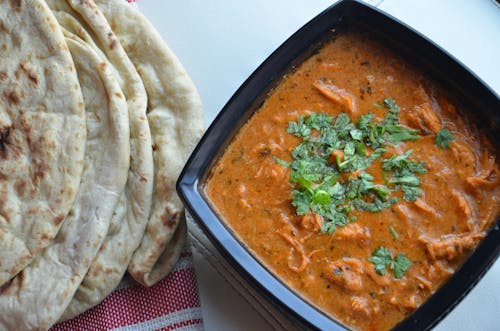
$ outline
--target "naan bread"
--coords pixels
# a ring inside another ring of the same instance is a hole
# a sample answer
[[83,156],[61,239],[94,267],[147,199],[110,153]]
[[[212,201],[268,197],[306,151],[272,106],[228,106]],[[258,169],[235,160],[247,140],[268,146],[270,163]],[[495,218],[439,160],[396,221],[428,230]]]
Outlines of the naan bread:
[[39,0],[22,0],[14,1],[0,0],[0,43],[1,47],[0,64],[0,287],[17,274],[36,256],[53,241],[73,203],[81,178],[86,135],[84,108],[80,88],[73,63],[60,28],[44,2]]
[[88,26],[76,12],[64,1],[49,0],[49,5],[53,10],[59,22],[68,32],[85,40],[88,44],[93,45],[95,51],[108,58],[121,86],[127,100],[130,124],[130,138],[131,158],[126,190],[122,195],[114,212],[109,230],[103,244],[69,306],[60,320],[65,320],[73,317],[100,303],[118,285],[126,270],[133,253],[142,239],[148,219],[152,201],[153,179],[153,162],[151,136],[146,115],[147,98],[145,89],[137,72],[106,22],[102,21],[99,26],[92,22]]
[[125,187],[129,165],[129,128],[127,106],[124,96],[108,65],[98,55],[82,42],[67,39],[76,67],[85,103],[87,122],[87,137],[82,180],[74,203],[60,231],[52,244],[16,277],[0,291],[0,329],[19,330],[47,329],[58,320],[69,303],[91,264],[106,235],[112,215],[119,198]]
[[[136,280],[146,286],[152,286],[172,270],[172,258],[164,252],[184,214],[183,206],[175,191],[175,183],[188,157],[203,133],[204,125],[201,100],[194,85],[179,61],[147,19],[130,5],[120,0],[99,0],[95,1],[123,46],[142,79],[148,95],[148,105],[147,114],[152,136],[155,177],[153,203],[151,214],[144,237],[131,262],[128,271]],[[71,0],[72,6],[88,20],[94,11],[91,1]]]

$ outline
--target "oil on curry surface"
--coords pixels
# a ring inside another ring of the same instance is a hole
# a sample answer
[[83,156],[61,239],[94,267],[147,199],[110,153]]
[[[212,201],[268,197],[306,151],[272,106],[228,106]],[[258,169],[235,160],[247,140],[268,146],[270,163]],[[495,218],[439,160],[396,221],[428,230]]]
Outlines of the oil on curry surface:
[[241,129],[215,167],[206,185],[206,193],[216,209],[259,259],[284,281],[319,308],[349,327],[362,330],[387,330],[407,316],[444,283],[481,240],[499,212],[500,188],[498,184],[499,167],[496,161],[496,153],[490,143],[466,117],[458,104],[424,75],[367,34],[352,31],[341,33],[284,78],[268,97],[264,104]]

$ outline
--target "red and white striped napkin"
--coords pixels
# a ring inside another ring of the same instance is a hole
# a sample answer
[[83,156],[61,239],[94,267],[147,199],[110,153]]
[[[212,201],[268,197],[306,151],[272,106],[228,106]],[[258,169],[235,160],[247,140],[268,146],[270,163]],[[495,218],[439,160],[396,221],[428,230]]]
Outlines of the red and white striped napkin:
[[77,331],[90,330],[94,331],[115,330],[137,330],[141,331],[164,330],[202,331],[203,327],[201,309],[195,273],[193,268],[192,255],[187,245],[175,268],[167,277],[151,288],[144,288],[127,275],[116,290],[108,296],[101,304],[71,320],[58,324],[51,328],[51,331]]

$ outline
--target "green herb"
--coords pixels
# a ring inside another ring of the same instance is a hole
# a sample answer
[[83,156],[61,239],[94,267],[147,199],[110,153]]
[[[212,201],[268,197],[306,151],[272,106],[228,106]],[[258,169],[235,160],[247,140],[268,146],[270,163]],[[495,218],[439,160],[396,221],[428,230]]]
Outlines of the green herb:
[[389,267],[393,270],[395,278],[399,279],[403,277],[407,269],[411,266],[411,262],[404,254],[400,253],[399,253],[396,258],[393,264]]
[[307,125],[312,128],[318,130],[325,128],[327,128],[331,125],[333,118],[323,113],[318,114],[316,113],[311,113],[306,122]]
[[396,239],[396,241],[399,237],[399,235],[395,229],[391,224],[389,227],[389,230],[394,239]]
[[404,199],[407,201],[415,201],[423,193],[420,187],[420,180],[417,174],[422,174],[427,172],[426,166],[425,162],[410,160],[407,158],[412,154],[413,150],[408,150],[403,155],[393,156],[391,158],[382,160],[382,170],[387,171],[392,171],[393,175],[389,180],[389,184],[394,184],[396,189],[401,189],[404,194]]
[[373,252],[371,257],[368,260],[374,264],[375,271],[379,274],[381,275],[385,275],[386,271],[386,266],[392,263],[393,262],[391,253],[387,248],[383,247],[379,247]]
[[[298,215],[304,215],[313,212],[323,217],[323,226],[320,232],[333,233],[337,226],[344,226],[356,218],[350,215],[353,210],[378,212],[398,202],[398,197],[390,196],[393,191],[389,186],[402,190],[406,200],[413,201],[421,194],[419,178],[414,174],[425,172],[425,164],[406,159],[412,152],[382,160],[385,185],[375,184],[371,175],[362,171],[370,167],[372,163],[386,153],[386,145],[419,138],[417,132],[404,127],[399,124],[400,109],[394,100],[388,98],[383,101],[382,107],[389,109],[386,118],[381,122],[375,122],[373,114],[362,115],[357,123],[352,122],[348,114],[340,113],[336,117],[321,113],[314,113],[299,116],[296,122],[289,122],[287,132],[303,139],[292,151],[292,162],[287,162],[275,157],[276,163],[291,169],[290,181],[294,186],[292,201]],[[344,173],[350,174],[357,172],[356,177],[340,175]],[[387,178],[389,172],[393,176]]]
[[287,132],[295,135],[298,137],[307,137],[311,134],[311,130],[310,126],[306,125],[304,122],[304,115],[300,115],[298,121],[296,122],[290,122],[287,129]]
[[413,150],[407,150],[404,154],[390,157],[392,158],[382,160],[382,169],[385,171],[395,171],[400,174],[409,173],[417,173],[422,174],[427,172],[427,169],[425,168],[426,164],[425,162],[410,160],[408,158],[413,152]]
[[387,98],[383,100],[383,106],[390,110],[384,122],[386,124],[396,125],[399,124],[399,118],[400,108],[396,103],[394,99],[390,98]]
[[407,269],[411,266],[411,262],[405,255],[401,253],[397,254],[395,260],[390,252],[390,250],[382,246],[376,249],[375,249],[371,257],[367,259],[373,263],[376,272],[381,275],[385,275],[387,266],[388,268],[393,271],[395,278],[399,279],[403,277]]
[[435,145],[436,145],[442,148],[449,148],[450,146],[451,141],[455,140],[454,136],[451,134],[449,130],[443,127],[442,129],[437,132],[435,141]]
[[400,108],[393,99],[389,98],[384,99],[382,104],[375,104],[376,107],[381,108],[387,108],[389,111],[382,123],[377,123],[373,121],[374,114],[367,114],[362,116],[356,125],[358,129],[362,131],[367,141],[366,141],[369,146],[376,148],[383,146],[388,142],[392,144],[397,144],[404,141],[415,140],[420,137],[418,131],[409,129],[400,125],[399,118]]

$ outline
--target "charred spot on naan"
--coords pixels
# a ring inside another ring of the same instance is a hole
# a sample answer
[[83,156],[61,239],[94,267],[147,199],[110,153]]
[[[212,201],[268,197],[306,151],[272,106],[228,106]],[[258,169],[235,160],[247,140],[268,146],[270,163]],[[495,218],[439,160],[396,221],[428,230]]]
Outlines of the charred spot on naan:
[[11,134],[10,136],[11,127],[8,127],[0,129],[0,158],[5,159],[8,157],[8,146],[12,143],[11,140]]
[[4,95],[8,101],[10,105],[19,105],[20,103],[20,97],[18,93],[14,90],[8,90],[4,92]]
[[19,65],[19,69],[17,70],[15,74],[18,79],[18,77],[20,72],[24,73],[30,82],[34,84],[36,87],[39,83],[39,76],[33,67],[28,63],[20,63]]
[[168,206],[166,206],[162,215],[161,218],[163,224],[171,229],[176,227],[178,223],[179,216],[179,212],[174,210],[172,210],[172,208]]
[[109,44],[109,47],[111,50],[115,48],[118,44],[119,43],[114,33],[110,31],[107,35]]

